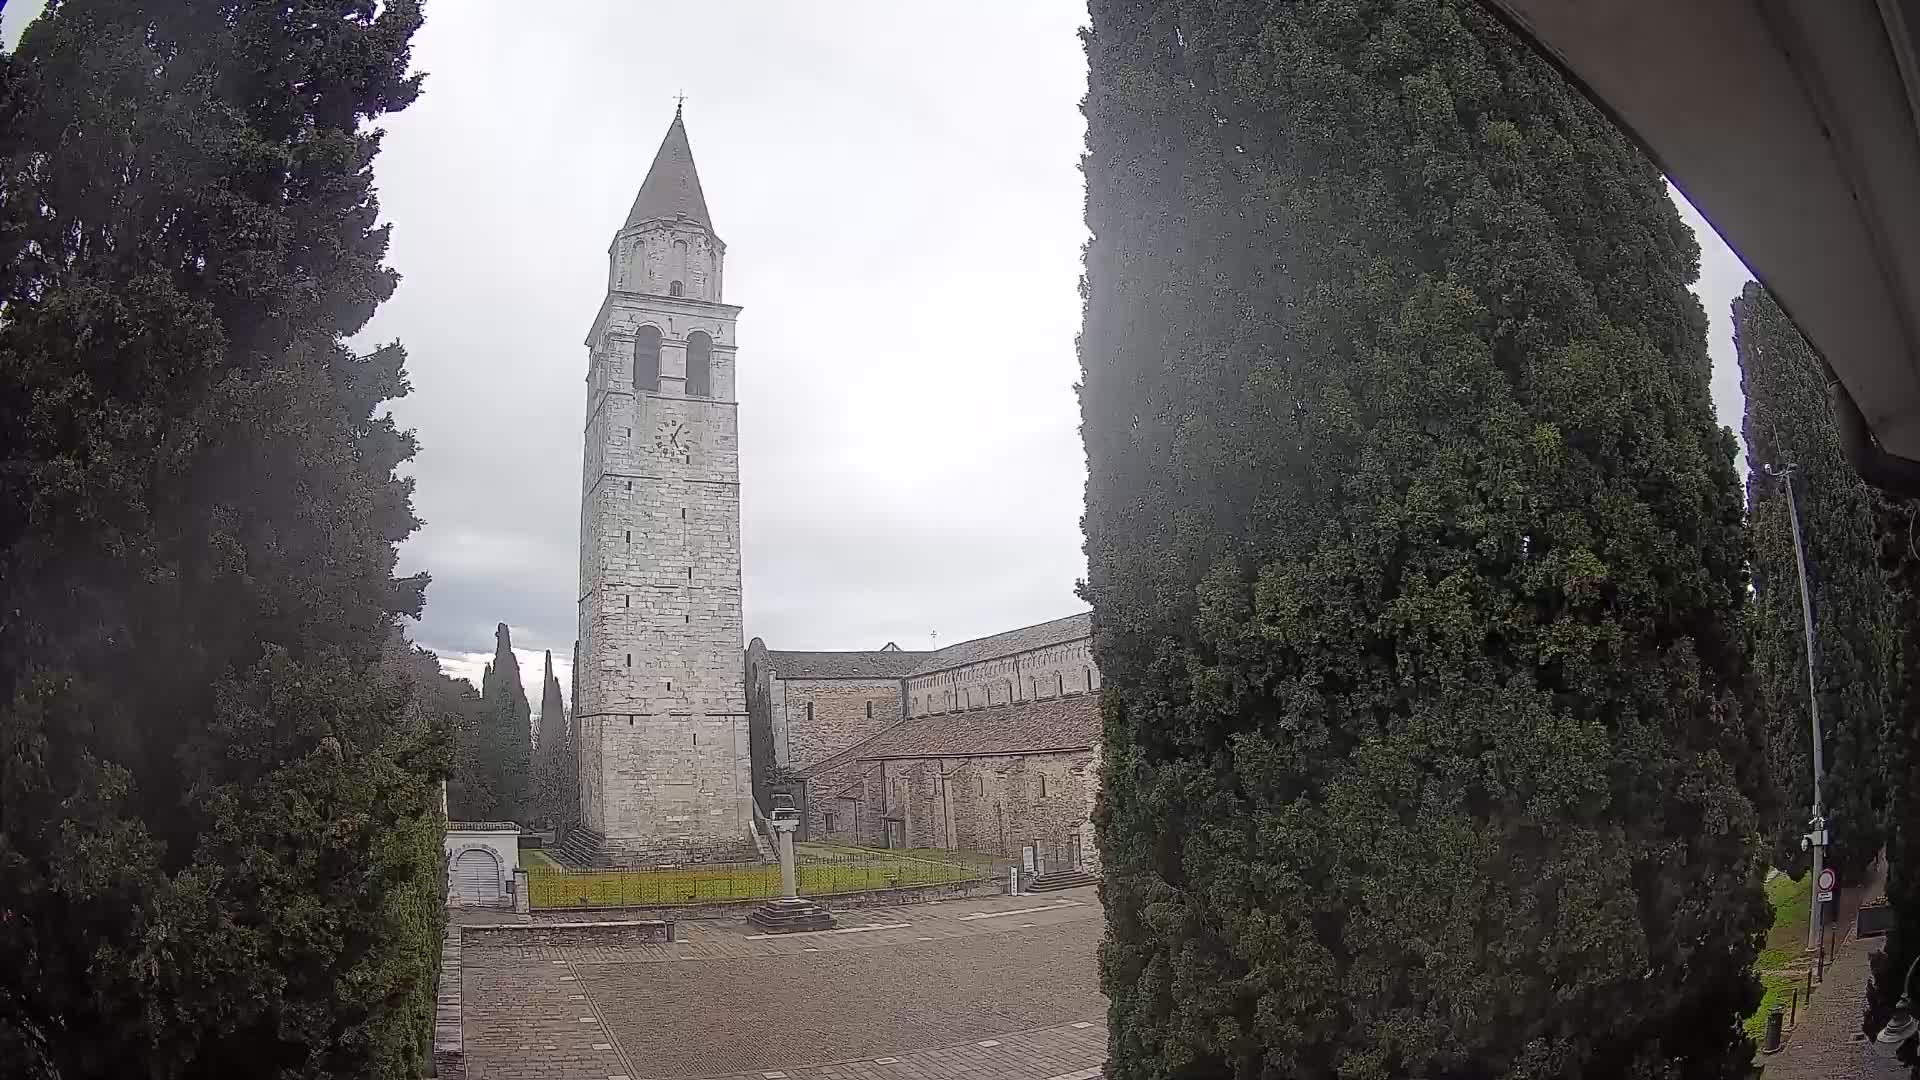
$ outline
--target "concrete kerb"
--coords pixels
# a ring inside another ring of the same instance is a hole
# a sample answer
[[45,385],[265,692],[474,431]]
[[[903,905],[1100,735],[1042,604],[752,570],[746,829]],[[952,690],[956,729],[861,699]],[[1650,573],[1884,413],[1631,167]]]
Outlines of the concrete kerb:
[[433,1043],[428,1075],[447,1080],[463,1080],[465,1074],[464,1053],[463,980],[461,961],[463,926],[449,922],[444,936],[440,971],[437,987],[437,996]]
[[461,927],[462,944],[467,948],[534,946],[597,946],[670,943],[676,940],[674,921],[658,919],[624,919],[575,922],[554,922],[515,924],[471,924]]

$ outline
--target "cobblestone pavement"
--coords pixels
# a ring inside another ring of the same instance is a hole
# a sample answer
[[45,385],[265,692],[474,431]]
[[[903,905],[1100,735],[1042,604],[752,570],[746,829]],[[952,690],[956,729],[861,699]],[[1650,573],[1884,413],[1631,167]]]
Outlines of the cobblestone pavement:
[[1780,1054],[1759,1056],[1763,1080],[1906,1080],[1907,1070],[1889,1057],[1879,1055],[1860,1031],[1871,954],[1878,951],[1880,943],[1851,941],[1837,950],[1813,998],[1802,1006],[1798,1024]]
[[469,1080],[685,1080],[726,1077],[772,1080],[873,1080],[977,1077],[986,1080],[1042,1080],[1096,1077],[1105,1050],[1104,1001],[1098,989],[1094,954],[1104,927],[1091,889],[1040,896],[987,898],[849,913],[838,932],[767,936],[739,923],[686,923],[674,944],[598,947],[484,947],[464,951],[465,1038]]

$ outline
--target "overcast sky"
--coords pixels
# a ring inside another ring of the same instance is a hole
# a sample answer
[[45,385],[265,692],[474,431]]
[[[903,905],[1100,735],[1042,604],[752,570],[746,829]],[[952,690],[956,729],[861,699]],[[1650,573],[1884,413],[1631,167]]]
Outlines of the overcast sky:
[[[585,333],[604,294],[607,250],[683,93],[690,140],[716,230],[727,245],[726,302],[741,305],[739,367],[746,634],[785,649],[928,648],[1080,611],[1072,586],[1086,572],[1079,527],[1085,470],[1074,391],[1083,218],[1081,5],[1070,0],[1002,0],[951,6],[862,0],[803,5],[724,0],[679,4],[576,0],[528,8],[501,0],[430,0],[413,59],[428,76],[421,101],[391,120],[376,175],[402,286],[366,331],[365,344],[397,338],[407,346],[413,392],[394,412],[418,433],[416,509],[427,525],[403,548],[404,567],[432,572],[426,616],[412,632],[456,673],[477,679],[499,621],[511,624],[530,696],[537,700],[541,650],[553,649],[564,689],[574,633]],[[1705,251],[1700,293],[1710,316],[1719,416],[1737,430],[1741,413],[1727,308],[1746,272],[1683,203]],[[6,12],[9,44],[35,6],[15,1]]]

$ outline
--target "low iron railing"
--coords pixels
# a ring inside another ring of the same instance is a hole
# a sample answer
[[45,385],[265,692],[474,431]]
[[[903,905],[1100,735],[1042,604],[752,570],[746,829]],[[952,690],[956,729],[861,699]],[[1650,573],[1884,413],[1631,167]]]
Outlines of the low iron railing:
[[[528,867],[529,902],[533,908],[652,907],[777,898],[782,893],[779,866],[759,863],[727,863],[660,869],[607,869],[573,870],[547,866]],[[907,887],[998,880],[991,857],[952,853],[903,852],[812,844],[796,845],[796,879],[800,895],[814,897]]]

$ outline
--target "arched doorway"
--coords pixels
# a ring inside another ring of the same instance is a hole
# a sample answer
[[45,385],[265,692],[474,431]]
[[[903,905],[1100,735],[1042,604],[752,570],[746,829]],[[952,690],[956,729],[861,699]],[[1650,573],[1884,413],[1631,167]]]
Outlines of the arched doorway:
[[451,872],[453,896],[456,906],[488,906],[500,904],[503,898],[499,860],[493,852],[484,848],[470,848],[460,852],[455,859]]

